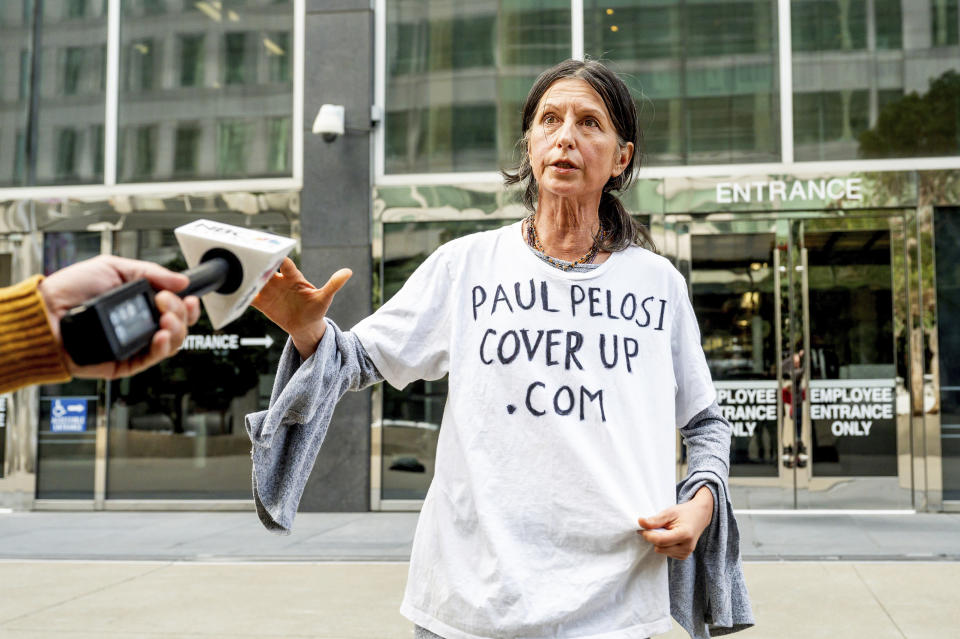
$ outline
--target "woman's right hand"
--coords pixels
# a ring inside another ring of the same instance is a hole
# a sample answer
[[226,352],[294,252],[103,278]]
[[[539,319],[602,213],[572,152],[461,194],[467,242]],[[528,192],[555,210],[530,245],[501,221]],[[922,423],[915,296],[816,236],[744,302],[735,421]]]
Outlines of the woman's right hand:
[[252,304],[292,337],[295,346],[304,360],[313,354],[325,331],[326,325],[324,318],[334,296],[344,285],[352,275],[352,270],[344,268],[334,273],[323,287],[317,288],[309,282],[297,268],[291,258],[285,258],[278,270],[253,300]]

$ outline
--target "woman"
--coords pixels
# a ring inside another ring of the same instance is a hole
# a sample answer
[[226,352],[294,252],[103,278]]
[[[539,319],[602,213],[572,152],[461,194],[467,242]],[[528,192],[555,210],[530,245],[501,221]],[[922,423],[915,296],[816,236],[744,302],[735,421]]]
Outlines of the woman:
[[[705,636],[705,619],[734,628],[750,623],[749,612],[737,616],[746,601],[725,489],[730,430],[719,414],[684,281],[667,260],[637,245],[642,235],[612,191],[627,187],[635,167],[639,133],[635,108],[625,85],[600,63],[569,60],[542,73],[531,90],[523,110],[523,162],[506,182],[525,184],[524,199],[534,214],[512,226],[451,241],[432,254],[389,302],[346,334],[324,317],[332,299],[351,274],[340,270],[319,290],[308,283],[289,260],[253,303],[292,336],[278,373],[270,410],[247,417],[254,446],[254,490],[262,520],[271,528],[288,529],[336,400],[345,392],[384,379],[399,389],[417,378],[435,379],[449,373],[449,393],[439,437],[435,475],[420,515],[402,613],[416,624],[417,636],[451,639],[486,637],[646,637],[671,630],[667,558],[687,559],[707,525],[719,529],[715,547],[725,558],[710,566],[709,593],[693,592],[695,561],[676,574],[673,612],[695,636]],[[683,427],[695,474],[680,487],[681,503],[676,504],[674,426]]]

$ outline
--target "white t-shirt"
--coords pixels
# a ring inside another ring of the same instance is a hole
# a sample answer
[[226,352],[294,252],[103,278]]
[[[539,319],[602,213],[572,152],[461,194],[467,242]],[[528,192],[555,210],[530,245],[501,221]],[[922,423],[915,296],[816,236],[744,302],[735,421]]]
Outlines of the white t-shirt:
[[380,373],[398,389],[417,379],[437,379],[449,372],[449,391],[439,436],[434,477],[420,514],[401,614],[446,639],[505,637],[568,637],[641,638],[671,630],[666,563],[638,533],[637,517],[652,515],[675,503],[676,430],[714,401],[714,391],[683,278],[666,259],[636,246],[614,254],[592,272],[565,273],[540,261],[523,242],[519,223],[449,242],[428,258],[391,300],[353,329]]

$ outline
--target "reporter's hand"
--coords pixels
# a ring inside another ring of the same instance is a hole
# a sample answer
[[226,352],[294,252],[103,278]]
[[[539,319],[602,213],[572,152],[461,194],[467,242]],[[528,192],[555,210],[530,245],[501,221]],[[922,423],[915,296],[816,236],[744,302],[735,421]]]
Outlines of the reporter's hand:
[[188,327],[197,321],[200,313],[199,300],[193,295],[181,300],[175,293],[186,287],[189,282],[187,276],[174,272],[154,263],[113,256],[100,256],[68,266],[50,275],[39,284],[39,291],[45,303],[52,332],[62,347],[59,321],[69,309],[124,283],[145,277],[154,289],[160,289],[154,298],[160,314],[160,329],[154,335],[148,351],[122,362],[107,362],[79,367],[64,350],[68,370],[72,376],[111,379],[133,375],[176,353],[185,339]]
[[350,269],[341,269],[334,273],[323,287],[317,288],[306,279],[290,258],[285,258],[278,270],[253,300],[252,305],[259,310],[291,336],[294,344],[303,359],[310,357],[314,352],[325,331],[326,324],[323,320],[335,294],[343,287],[352,274]]
[[656,552],[681,560],[686,559],[696,547],[699,537],[710,523],[713,512],[713,494],[707,486],[702,486],[690,501],[672,506],[651,517],[637,519],[643,530],[637,531],[644,539],[653,545]]

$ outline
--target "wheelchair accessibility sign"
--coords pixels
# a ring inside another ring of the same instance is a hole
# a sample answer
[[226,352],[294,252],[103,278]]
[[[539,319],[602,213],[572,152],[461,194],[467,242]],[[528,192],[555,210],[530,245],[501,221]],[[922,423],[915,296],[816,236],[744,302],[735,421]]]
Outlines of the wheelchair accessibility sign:
[[51,432],[65,433],[86,432],[87,412],[87,400],[83,398],[60,397],[52,399],[50,419]]

